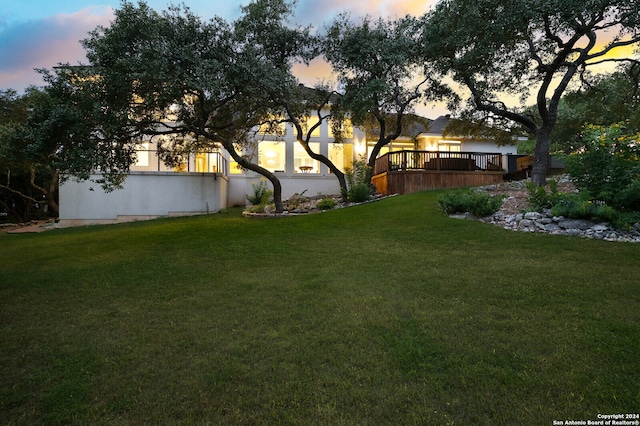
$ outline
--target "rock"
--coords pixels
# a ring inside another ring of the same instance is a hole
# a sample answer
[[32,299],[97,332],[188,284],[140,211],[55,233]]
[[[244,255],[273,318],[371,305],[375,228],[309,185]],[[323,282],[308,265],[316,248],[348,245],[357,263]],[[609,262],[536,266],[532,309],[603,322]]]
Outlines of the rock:
[[545,227],[546,232],[547,232],[551,233],[560,231],[560,227],[555,223],[548,223],[550,224],[546,224]]
[[542,214],[538,212],[526,212],[524,215],[524,219],[531,220],[536,220],[541,218],[542,216]]
[[568,220],[564,220],[559,222],[558,224],[560,228],[567,229],[572,229],[585,230],[590,228],[593,226],[593,222],[588,221],[584,220],[570,219]]

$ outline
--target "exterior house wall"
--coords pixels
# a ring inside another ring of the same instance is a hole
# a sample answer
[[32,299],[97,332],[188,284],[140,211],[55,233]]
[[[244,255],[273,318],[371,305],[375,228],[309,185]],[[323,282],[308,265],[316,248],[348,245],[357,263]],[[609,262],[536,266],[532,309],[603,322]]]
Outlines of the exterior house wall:
[[[311,171],[303,172],[296,163],[300,157],[307,157],[295,137],[295,131],[292,125],[286,125],[284,135],[259,134],[260,141],[252,151],[245,151],[244,154],[249,156],[253,161],[270,170],[278,177],[282,186],[282,196],[284,201],[297,193],[307,196],[328,195],[340,195],[340,188],[337,178],[331,173],[326,165],[313,161],[309,157],[308,161],[314,164]],[[230,183],[230,193],[229,206],[247,204],[246,195],[252,193],[252,185],[260,181],[262,175],[249,171],[229,175]],[[346,138],[343,143],[348,146],[348,150],[344,157],[344,165],[351,166],[357,155],[366,153],[365,135],[357,129],[353,129],[352,137]],[[329,130],[330,124],[325,121],[319,127],[318,136],[312,136],[309,141],[313,150],[318,153],[330,158],[330,147],[335,141]],[[282,144],[284,149],[284,167],[270,167],[265,158],[267,153],[264,149],[260,156],[260,145],[263,141],[269,144],[276,142]]]
[[[142,148],[145,153],[141,155],[124,184],[124,189],[106,193],[99,188],[89,192],[90,182],[67,181],[60,187],[60,226],[121,222],[176,215],[201,214],[248,203],[246,195],[253,192],[252,184],[258,183],[262,176],[254,172],[237,170],[228,153],[221,149],[207,157],[192,155],[181,167],[169,168],[163,165],[157,155],[155,142],[147,141]],[[242,153],[269,170],[267,159],[267,148],[277,149],[278,161],[271,169],[281,181],[283,200],[287,199],[296,193],[307,196],[328,195],[339,195],[340,189],[337,179],[323,163],[315,163],[309,158],[302,160],[307,154],[300,154],[300,144],[296,141],[293,127],[287,124],[282,135],[259,134],[259,140],[251,150]],[[439,152],[443,147],[442,142],[448,142],[462,151],[501,153],[517,153],[516,144],[502,147],[486,142],[468,142],[453,138],[443,141],[442,133],[419,133],[415,138],[401,137],[381,152],[414,149]],[[354,160],[366,157],[372,144],[367,142],[363,132],[355,127],[343,145],[332,146],[334,139],[330,132],[330,124],[324,121],[319,128],[319,132],[310,139],[313,150],[329,158],[339,150],[343,150],[339,156],[342,168],[352,165]],[[262,150],[259,144],[263,142],[267,143]],[[449,117],[440,117],[441,122]]]
[[98,186],[92,184],[88,181],[80,182],[69,180],[60,186],[60,207],[59,222],[61,227],[95,224],[102,224],[151,219],[161,217],[213,213],[227,207],[228,189],[228,180],[226,176],[210,173],[136,172],[131,172],[121,189],[106,193]]

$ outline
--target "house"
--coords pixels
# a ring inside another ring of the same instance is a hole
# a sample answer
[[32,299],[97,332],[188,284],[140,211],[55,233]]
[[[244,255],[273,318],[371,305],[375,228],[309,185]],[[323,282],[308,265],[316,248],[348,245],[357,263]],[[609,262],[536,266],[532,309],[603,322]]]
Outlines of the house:
[[[60,227],[94,224],[114,223],[170,216],[202,214],[214,212],[231,206],[247,204],[246,195],[252,192],[252,185],[260,181],[260,175],[239,168],[224,149],[220,148],[212,152],[190,155],[177,167],[171,168],[164,165],[157,154],[157,140],[152,139],[141,144],[136,164],[132,166],[123,188],[108,193],[88,181],[80,182],[69,180],[60,185]],[[303,192],[307,196],[339,194],[340,190],[337,180],[325,165],[310,158],[297,141],[291,124],[284,125],[277,134],[258,133],[253,145],[244,152],[260,165],[276,174],[282,185],[284,199]],[[443,138],[442,131],[450,117],[442,116],[432,122],[428,120],[412,120],[401,137],[384,147],[377,159],[385,159],[388,167],[394,166],[388,160],[399,155],[416,159],[419,152],[453,158],[458,153],[492,153],[492,158],[516,152],[516,146],[499,147],[492,143],[467,141],[460,138]],[[345,123],[344,140],[336,144],[330,123],[322,122],[311,135],[310,146],[314,151],[324,155],[343,171],[357,159],[367,158],[376,141],[369,141],[362,130]],[[423,171],[431,174],[442,173],[448,164],[443,160],[439,160],[437,170]],[[405,168],[384,172],[385,177],[407,171],[405,158]],[[502,178],[503,171],[501,166],[498,170],[492,170],[495,179]],[[315,123],[311,117],[306,124],[310,129]],[[420,161],[420,168],[426,168],[426,161]],[[381,181],[374,176],[373,183]],[[507,162],[495,161],[502,165]]]

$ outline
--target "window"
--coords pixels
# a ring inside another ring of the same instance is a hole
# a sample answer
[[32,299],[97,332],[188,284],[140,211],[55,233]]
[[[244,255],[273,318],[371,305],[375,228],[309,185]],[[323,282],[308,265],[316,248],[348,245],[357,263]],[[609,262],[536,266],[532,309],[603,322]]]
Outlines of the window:
[[447,140],[440,140],[438,143],[438,150],[442,152],[460,152],[461,150],[460,145],[461,147],[461,142],[459,141]]
[[[303,128],[305,132],[308,132],[310,128],[318,124],[319,120],[320,119],[316,116],[309,116],[311,117],[307,117],[303,124]],[[320,137],[320,130],[321,126],[317,126],[313,131],[310,136],[313,137]]]
[[223,172],[222,168],[222,164],[220,162],[220,152],[212,152],[210,153],[200,153],[196,154],[195,159],[195,164],[196,172],[213,173]]
[[149,166],[149,144],[150,143],[147,142],[137,145],[136,150],[136,162],[133,166],[144,167]]
[[[294,173],[320,173],[320,163],[310,157],[304,149],[301,144],[297,143],[296,142],[294,150]],[[318,153],[320,144],[318,143],[309,143],[309,147],[310,147],[312,151]]]
[[258,164],[271,172],[284,172],[286,169],[286,144],[283,142],[264,141],[259,143],[258,152]]
[[[343,138],[347,139],[349,138],[353,138],[353,126],[350,120],[350,119],[347,118],[343,120],[342,126]],[[331,121],[329,123],[329,128],[328,133],[330,138],[334,138],[333,125]]]
[[242,174],[243,172],[243,170],[241,166],[235,161],[231,160],[229,163],[229,173],[235,175]]
[[337,168],[344,172],[345,170],[345,166],[352,167],[353,159],[353,144],[330,143],[328,155],[330,160],[335,164]]

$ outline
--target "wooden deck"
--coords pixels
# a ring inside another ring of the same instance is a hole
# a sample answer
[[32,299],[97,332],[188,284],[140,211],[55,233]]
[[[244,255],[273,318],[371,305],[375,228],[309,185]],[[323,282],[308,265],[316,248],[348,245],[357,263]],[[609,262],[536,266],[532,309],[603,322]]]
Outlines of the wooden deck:
[[504,174],[501,153],[446,152],[424,151],[398,151],[385,154],[377,159],[372,182],[376,187],[377,191],[382,194],[406,194],[425,190],[488,185],[503,182]]

